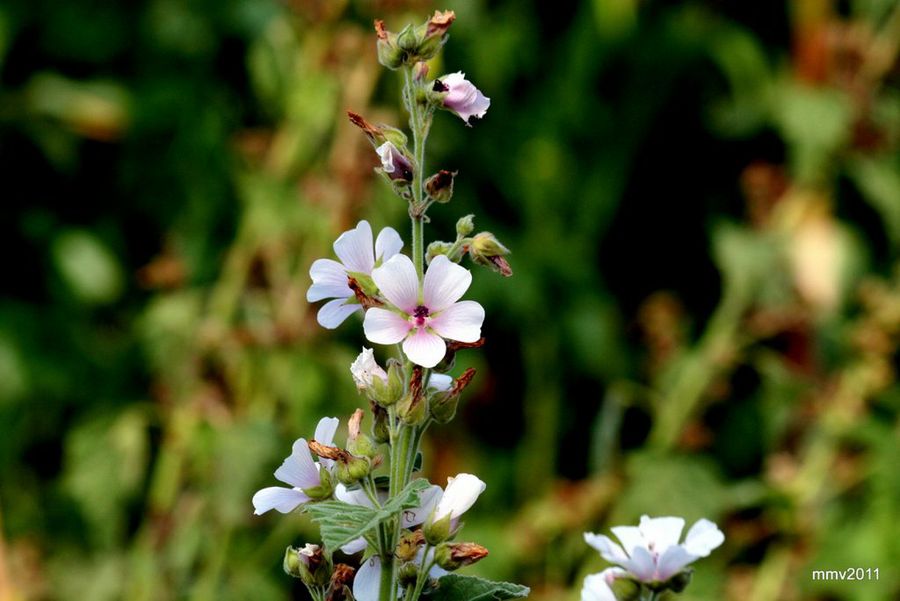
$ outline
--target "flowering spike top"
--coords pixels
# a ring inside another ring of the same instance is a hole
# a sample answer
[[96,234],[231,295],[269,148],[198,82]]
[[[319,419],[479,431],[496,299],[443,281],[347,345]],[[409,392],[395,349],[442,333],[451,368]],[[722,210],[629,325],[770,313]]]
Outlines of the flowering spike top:
[[473,84],[465,78],[465,73],[457,72],[442,77],[435,81],[433,91],[441,95],[443,107],[459,116],[467,125],[471,126],[471,117],[482,119],[490,106],[490,100]]
[[480,304],[474,301],[458,301],[471,284],[471,273],[442,255],[434,258],[424,277],[421,296],[415,266],[407,256],[398,254],[372,271],[372,278],[384,297],[392,304],[393,308],[371,308],[365,313],[364,328],[366,337],[374,343],[391,345],[402,342],[404,352],[411,361],[426,368],[432,368],[443,359],[446,351],[445,339],[469,343],[477,341],[481,336],[481,327],[485,314]]
[[624,568],[636,579],[645,583],[658,583],[668,581],[697,559],[707,556],[724,541],[724,535],[712,521],[702,519],[695,523],[688,532],[684,542],[678,543],[685,524],[681,517],[667,517],[651,518],[645,515],[641,517],[639,526],[619,526],[611,529],[622,544],[622,547],[606,536],[585,532],[585,541],[600,552],[603,558]]
[[[306,440],[300,437],[293,445],[291,454],[273,474],[280,481],[288,484],[293,488],[279,487],[268,487],[260,490],[253,496],[252,501],[256,515],[260,515],[272,509],[288,514],[302,504],[311,500],[310,491],[322,485],[321,468],[332,469],[333,460],[321,458],[318,463],[314,461]],[[326,418],[320,420],[315,433],[315,440],[327,445],[331,445],[339,424],[338,418]]]
[[355,293],[349,284],[349,278],[355,274],[369,276],[375,266],[397,255],[404,245],[397,231],[389,227],[382,229],[374,243],[374,252],[372,228],[367,221],[361,220],[355,228],[342,233],[334,243],[333,248],[340,262],[329,259],[318,259],[311,265],[310,274],[313,283],[307,293],[307,301],[314,302],[325,299],[334,299],[324,304],[317,314],[317,321],[325,328],[334,329],[353,313],[362,310],[362,306],[356,301]]

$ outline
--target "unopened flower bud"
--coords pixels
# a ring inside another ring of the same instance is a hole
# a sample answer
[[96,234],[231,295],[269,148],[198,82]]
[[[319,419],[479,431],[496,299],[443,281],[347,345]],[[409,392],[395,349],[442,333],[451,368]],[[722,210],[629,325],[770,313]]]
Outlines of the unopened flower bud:
[[373,415],[373,420],[372,433],[374,440],[378,443],[384,443],[389,442],[390,438],[389,417],[387,410],[373,401],[370,401],[370,405]]
[[446,203],[450,201],[452,197],[455,172],[445,170],[441,170],[427,179],[425,183],[425,188],[428,195],[435,201],[439,203]]
[[411,160],[404,155],[392,142],[388,141],[376,148],[376,151],[380,158],[382,163],[382,171],[390,180],[395,181],[403,182],[407,184],[412,181],[413,175],[413,166]]
[[411,54],[415,53],[418,45],[418,39],[415,31],[411,25],[407,25],[398,35],[398,44],[399,48],[408,53]]
[[363,347],[362,351],[355,361],[350,365],[350,372],[358,390],[363,391],[367,391],[371,389],[376,382],[380,382],[383,386],[387,386],[388,374],[377,363],[374,357],[374,350]]
[[421,530],[415,530],[404,534],[399,541],[395,551],[395,556],[402,561],[412,561],[415,557],[419,547],[425,543],[425,539]]
[[417,33],[420,41],[419,42],[416,53],[420,60],[428,60],[437,54],[446,42],[447,38],[447,31],[455,20],[455,13],[452,11],[435,11],[435,14],[424,24],[417,28]]
[[347,447],[349,452],[354,455],[359,457],[372,458],[376,455],[377,449],[375,444],[371,437],[360,431],[361,422],[363,418],[363,410],[357,409],[351,417],[348,425],[349,433]]
[[360,457],[351,456],[346,462],[338,462],[336,472],[337,477],[340,482],[346,485],[351,485],[363,479],[369,475],[371,471],[371,465],[368,459]]
[[473,543],[442,543],[437,547],[434,557],[437,564],[442,568],[449,571],[454,571],[460,568],[476,563],[488,555],[488,549],[480,545]]
[[415,563],[410,561],[402,564],[398,570],[398,580],[401,587],[414,587],[417,581],[419,566]]
[[429,69],[428,64],[423,61],[415,64],[413,71],[413,76],[415,81],[419,82],[424,81],[427,77]]
[[386,142],[390,142],[399,148],[407,147],[408,139],[402,130],[383,124],[375,125],[369,122],[360,115],[348,110],[348,116],[351,122],[362,130],[365,135],[376,148]]
[[435,257],[441,255],[448,255],[453,246],[451,243],[439,241],[431,242],[426,249],[426,261],[429,265]]
[[453,533],[453,529],[452,516],[448,514],[437,520],[428,520],[423,526],[422,531],[427,542],[432,546],[436,546],[444,542],[450,538]]
[[454,381],[452,387],[448,390],[435,393],[431,398],[429,403],[432,417],[437,423],[444,424],[452,420],[456,413],[461,393],[469,385],[475,374],[475,368],[468,368],[461,376]]
[[505,277],[509,277],[513,275],[512,270],[508,262],[505,258],[510,252],[491,232],[481,232],[473,237],[472,241],[469,246],[469,253],[473,261],[481,265],[486,266]]
[[316,587],[322,587],[327,585],[331,579],[332,569],[331,562],[319,545],[307,544],[302,548],[298,549],[291,547],[286,548],[283,566],[286,573],[303,581],[307,586]]
[[375,20],[374,24],[377,37],[377,52],[379,62],[384,66],[390,69],[395,70],[401,67],[404,63],[407,54],[398,46],[397,34],[387,31],[384,26],[384,22],[380,20]]
[[470,214],[459,219],[456,224],[456,232],[458,236],[463,237],[469,236],[474,230],[474,215]]
[[410,381],[410,385],[406,395],[401,400],[398,404],[397,409],[397,413],[401,420],[408,425],[421,425],[425,420],[427,416],[427,409],[422,381],[423,371],[420,366],[415,366]]

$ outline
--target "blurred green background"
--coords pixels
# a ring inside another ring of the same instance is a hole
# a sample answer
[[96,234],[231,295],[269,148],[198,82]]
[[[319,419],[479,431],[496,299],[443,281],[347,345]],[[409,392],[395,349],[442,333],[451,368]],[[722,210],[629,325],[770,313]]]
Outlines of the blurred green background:
[[[490,557],[470,571],[529,584],[535,600],[575,600],[583,576],[605,565],[580,536],[649,514],[712,518],[726,531],[726,544],[700,564],[684,600],[887,600],[900,598],[900,362],[900,150],[900,7],[895,0],[690,1],[586,0],[407,1],[403,0],[8,0],[0,6],[0,168],[3,174],[3,274],[0,297],[0,601],[304,599],[280,567],[283,547],[316,539],[305,515],[253,517],[250,503],[299,436],[308,436],[321,415],[347,416],[360,402],[347,371],[364,339],[357,322],[332,333],[319,328],[305,297],[310,262],[331,252],[330,241],[361,218],[406,231],[405,209],[373,173],[376,156],[344,111],[399,126],[398,78],[377,65],[371,21],[380,16],[395,30],[441,7],[458,15],[439,72],[463,70],[493,101],[486,118],[469,130],[450,114],[438,114],[430,142],[430,166],[459,170],[455,200],[433,209],[428,239],[451,239],[456,218],[471,212],[512,249],[512,280],[477,268],[470,296],[485,304],[487,346],[458,362],[480,370],[456,422],[429,432],[425,473],[435,481],[470,470],[489,483],[463,535],[490,547]],[[813,582],[812,569],[880,568],[877,582]]]

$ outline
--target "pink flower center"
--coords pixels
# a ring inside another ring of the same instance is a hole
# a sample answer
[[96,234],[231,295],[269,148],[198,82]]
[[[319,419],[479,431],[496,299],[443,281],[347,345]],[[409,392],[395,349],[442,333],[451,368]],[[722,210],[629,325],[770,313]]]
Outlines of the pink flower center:
[[423,305],[418,305],[415,309],[412,316],[414,321],[414,325],[420,328],[424,327],[427,323],[429,314],[429,309]]

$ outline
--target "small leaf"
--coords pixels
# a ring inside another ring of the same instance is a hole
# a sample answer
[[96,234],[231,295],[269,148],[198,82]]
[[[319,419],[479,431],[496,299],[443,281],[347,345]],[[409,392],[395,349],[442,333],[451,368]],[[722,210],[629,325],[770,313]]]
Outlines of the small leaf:
[[418,479],[411,482],[396,496],[379,509],[348,504],[341,501],[331,500],[307,504],[304,509],[321,528],[322,539],[327,549],[332,552],[338,548],[365,535],[382,523],[404,510],[416,507],[420,504],[419,493],[430,485],[423,479]]
[[495,582],[476,577],[464,576],[449,574],[438,580],[438,587],[424,597],[431,601],[457,601],[461,599],[468,601],[501,601],[511,599],[525,598],[530,594],[530,590],[527,586],[504,582]]

